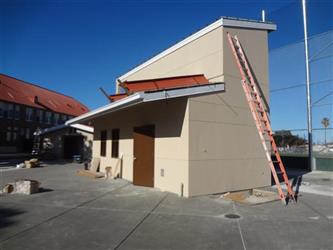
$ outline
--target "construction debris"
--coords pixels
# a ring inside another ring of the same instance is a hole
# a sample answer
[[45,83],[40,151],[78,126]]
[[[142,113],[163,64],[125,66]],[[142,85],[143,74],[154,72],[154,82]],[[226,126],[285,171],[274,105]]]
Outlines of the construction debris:
[[17,168],[25,168],[25,164],[23,163],[19,163],[21,164],[17,164],[16,167]]
[[39,162],[37,158],[33,158],[29,160],[24,162],[26,168],[34,168],[39,166]]
[[21,179],[23,180],[18,180],[13,183],[10,183],[6,184],[2,190],[2,193],[7,193],[7,194],[11,193],[24,194],[30,195],[31,194],[38,193],[39,191],[40,184],[38,181],[34,180]]
[[38,181],[34,180],[20,180],[15,182],[15,193],[26,194],[31,194],[39,192],[39,188],[40,184]]
[[256,205],[274,201],[279,199],[279,195],[274,192],[263,190],[256,189],[252,189],[250,190],[228,193],[224,195],[223,194],[223,198],[244,204],[251,205]]
[[12,184],[6,184],[2,190],[3,193],[12,193],[14,190],[14,185]]
[[[92,159],[89,170],[78,170],[77,173],[78,175],[93,178],[101,178],[105,176],[104,173],[99,172],[100,160],[101,159],[96,157]],[[86,169],[86,166],[85,167]]]

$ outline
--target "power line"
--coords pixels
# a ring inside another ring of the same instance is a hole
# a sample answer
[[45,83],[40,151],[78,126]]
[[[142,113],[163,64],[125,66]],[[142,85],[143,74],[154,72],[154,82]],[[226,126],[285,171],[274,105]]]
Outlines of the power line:
[[[290,129],[286,128],[288,129],[277,129],[273,130],[273,132],[282,131],[307,131],[307,128],[300,128],[294,129]],[[314,130],[318,131],[321,130],[325,130],[325,128],[315,128],[311,129]],[[333,130],[333,127],[329,127],[331,128],[326,128],[326,130]]]
[[[286,87],[274,89],[271,90],[270,93],[281,91],[287,90],[300,87],[306,86],[306,84],[304,83],[300,84],[291,85]],[[318,81],[314,81],[310,84],[312,85],[315,85],[331,81],[333,80],[333,78],[331,78],[327,79]]]
[[[269,50],[269,53],[275,53],[279,50],[286,49],[284,48],[290,47],[295,45],[299,45],[303,43],[304,43],[304,38],[299,40],[298,40],[295,42],[286,44],[279,47],[275,48]],[[308,37],[308,40],[311,42],[310,40],[318,39],[319,38],[327,35],[333,32],[333,29],[331,29],[322,33],[316,34]]]
[[329,54],[331,55],[327,55],[320,57],[316,58],[310,61],[310,63],[320,60],[332,57],[333,55],[333,54]]
[[328,48],[333,44],[333,40],[332,42],[328,43],[326,46],[319,50],[316,54],[312,55],[310,59],[309,60],[310,62],[314,60],[315,60],[315,58]]
[[312,102],[312,106],[316,106],[314,105],[316,104],[323,100],[327,97],[333,94],[333,91],[330,92],[322,97],[318,99],[318,100],[313,103]]
[[315,108],[325,106],[332,106],[333,108],[333,103],[327,103],[323,104],[316,105],[312,108]]

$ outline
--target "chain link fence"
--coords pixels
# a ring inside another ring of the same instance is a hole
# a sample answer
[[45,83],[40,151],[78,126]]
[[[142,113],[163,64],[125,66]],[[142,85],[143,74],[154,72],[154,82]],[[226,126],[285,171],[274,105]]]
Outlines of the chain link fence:
[[[269,55],[270,71],[270,92],[271,118],[273,129],[275,132],[282,155],[307,157],[308,153],[307,136],[307,110],[306,95],[305,62],[303,30],[302,10],[301,1],[296,1],[281,9],[268,14],[268,20],[275,22],[278,26],[277,35],[272,34],[270,39],[276,39],[280,38],[281,42],[275,42],[271,48]],[[308,9],[309,50],[311,101],[312,114],[313,138],[313,153],[317,169],[333,170],[333,32],[332,15],[324,15],[320,12],[323,6],[318,6],[316,2],[310,0],[307,5]],[[298,31],[292,36],[287,35],[294,31],[289,30],[288,24]],[[319,27],[318,17],[322,18],[322,22],[327,24]]]

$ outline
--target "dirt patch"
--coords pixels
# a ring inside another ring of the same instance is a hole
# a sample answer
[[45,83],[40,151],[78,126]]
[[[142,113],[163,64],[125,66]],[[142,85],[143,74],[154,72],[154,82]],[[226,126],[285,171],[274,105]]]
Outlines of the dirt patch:
[[254,190],[248,190],[236,192],[229,193],[224,195],[225,199],[234,201],[240,203],[250,205],[254,205],[266,203],[271,202],[277,200],[279,200],[279,197],[277,193],[264,190],[256,189],[252,189]]

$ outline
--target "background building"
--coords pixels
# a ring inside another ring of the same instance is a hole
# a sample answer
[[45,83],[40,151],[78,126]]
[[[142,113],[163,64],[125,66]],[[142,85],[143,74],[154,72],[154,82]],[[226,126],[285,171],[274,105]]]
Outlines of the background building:
[[65,121],[89,111],[87,107],[73,98],[44,88],[0,73],[0,153],[31,152],[33,141],[33,134],[36,130],[63,124]]

